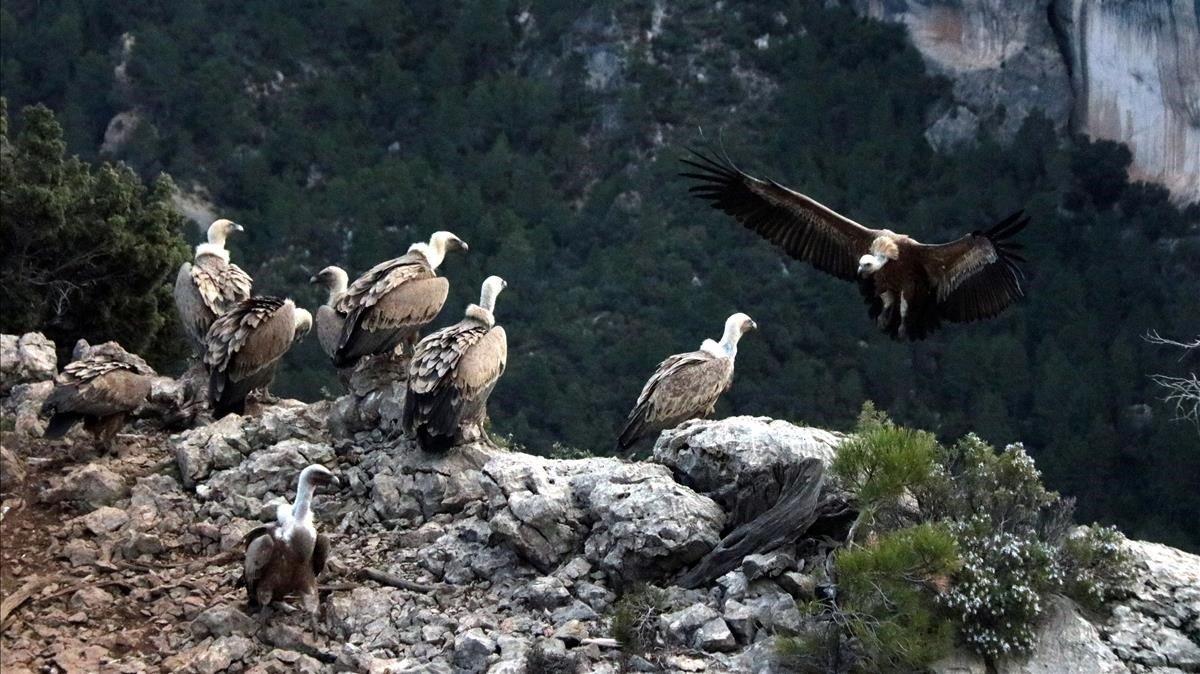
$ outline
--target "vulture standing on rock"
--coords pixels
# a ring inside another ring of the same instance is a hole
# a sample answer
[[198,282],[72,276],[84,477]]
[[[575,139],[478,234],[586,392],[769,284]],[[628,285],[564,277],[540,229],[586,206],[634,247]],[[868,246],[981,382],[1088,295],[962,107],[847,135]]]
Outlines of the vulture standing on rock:
[[312,315],[304,309],[296,309],[292,301],[273,297],[259,296],[245,300],[213,322],[207,337],[204,363],[209,373],[209,400],[215,419],[230,413],[244,414],[247,395],[253,390],[267,387],[273,378],[278,362],[285,353],[312,328]]
[[723,337],[719,343],[706,338],[699,350],[671,356],[662,362],[643,388],[633,409],[630,413],[618,441],[619,448],[628,449],[646,434],[672,428],[687,420],[706,416],[712,413],[719,396],[729,388],[732,382],[738,342],[745,333],[758,327],[746,313],[735,313],[726,319]]
[[332,359],[336,353],[345,320],[345,315],[338,312],[336,306],[348,289],[348,274],[338,266],[328,266],[310,278],[310,282],[325,287],[329,292],[327,302],[318,308],[315,318],[317,337],[322,350]]
[[194,262],[181,265],[175,282],[174,295],[180,319],[197,355],[203,356],[205,339],[209,328],[215,319],[229,310],[238,303],[250,297],[252,281],[249,275],[229,261],[229,253],[225,246],[226,239],[231,233],[244,231],[243,227],[226,219],[218,219],[211,224],[207,233],[207,242],[196,247]]
[[265,612],[272,601],[290,595],[299,595],[311,618],[313,630],[317,631],[318,597],[317,577],[323,572],[330,550],[330,543],[326,535],[317,533],[313,522],[312,503],[315,487],[327,485],[339,486],[337,478],[323,466],[314,464],[307,467],[300,473],[295,501],[293,505],[282,504],[278,506],[275,523],[255,528],[246,534],[243,540],[246,545],[243,580],[246,585],[249,603],[252,608],[260,608]]
[[398,344],[415,342],[420,330],[438,315],[448,294],[448,280],[435,275],[448,250],[467,250],[467,244],[450,232],[440,231],[432,235],[429,242],[413,244],[405,255],[376,265],[347,288],[333,308],[339,314],[345,316],[343,327],[333,358],[336,367],[351,367],[363,356],[391,353]]
[[42,406],[41,415],[50,417],[44,436],[48,438],[61,438],[78,422],[83,421],[86,429],[93,433],[104,448],[108,448],[114,436],[124,425],[127,415],[147,401],[155,372],[138,359],[121,357],[110,354],[96,354],[68,364],[59,376],[55,388]]
[[486,402],[497,381],[504,371],[507,357],[506,333],[502,327],[495,325],[494,310],[496,298],[507,283],[497,275],[483,281],[480,305],[468,305],[463,321],[426,336],[417,345],[409,365],[403,424],[406,433],[427,451],[442,451],[483,436],[482,424],[486,416]]
[[904,234],[867,228],[839,214],[808,197],[770,180],[761,180],[744,173],[731,164],[695,152],[695,158],[682,160],[696,171],[681,174],[699,182],[688,190],[786,251],[792,257],[812,263],[818,269],[842,279],[857,282],[879,328],[896,339],[921,340],[940,326],[941,321],[967,322],[994,317],[1023,295],[1020,245],[1010,240],[1029,223],[1019,212],[1009,216],[986,231],[978,231],[946,244],[923,244]]

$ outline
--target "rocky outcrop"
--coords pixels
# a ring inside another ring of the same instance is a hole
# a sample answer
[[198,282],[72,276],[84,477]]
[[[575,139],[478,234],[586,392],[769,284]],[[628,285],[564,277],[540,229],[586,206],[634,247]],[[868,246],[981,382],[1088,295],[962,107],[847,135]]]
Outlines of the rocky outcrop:
[[0,396],[8,396],[14,387],[18,385],[51,380],[57,374],[57,359],[54,343],[40,333],[27,333],[20,336],[6,334],[0,336]]
[[971,140],[981,124],[1009,137],[1033,110],[1040,110],[1058,125],[1090,136],[1126,143],[1132,152],[1131,178],[1162,183],[1181,201],[1200,200],[1200,17],[1195,3],[1188,0],[1135,0],[1127,3],[1102,0],[1042,0],[1014,3],[997,0],[955,0],[948,2],[927,2],[920,0],[851,0],[860,14],[906,25],[912,41],[933,71],[952,78],[956,103],[933,120],[926,136],[935,148],[946,149]]

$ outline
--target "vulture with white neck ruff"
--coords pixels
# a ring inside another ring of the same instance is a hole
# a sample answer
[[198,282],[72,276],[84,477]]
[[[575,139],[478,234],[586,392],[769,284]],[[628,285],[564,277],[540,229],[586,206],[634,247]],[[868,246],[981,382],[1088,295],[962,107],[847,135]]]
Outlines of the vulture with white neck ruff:
[[843,280],[857,281],[871,316],[881,330],[895,339],[921,340],[938,328],[942,321],[967,322],[995,317],[1024,294],[1020,250],[1022,246],[1010,240],[1030,222],[1020,211],[1009,216],[986,231],[978,231],[945,244],[925,244],[886,229],[869,229],[805,196],[771,180],[760,180],[737,169],[728,159],[718,160],[696,152],[694,158],[681,160],[696,171],[680,174],[699,182],[688,190],[797,258]]
[[218,219],[208,227],[207,242],[197,246],[193,262],[181,264],[175,283],[174,295],[181,322],[197,356],[203,356],[205,337],[213,321],[238,303],[251,297],[252,278],[231,261],[224,242],[231,233],[244,231],[243,227],[226,219]]
[[505,369],[507,356],[507,340],[504,328],[495,324],[494,309],[497,296],[507,285],[499,276],[490,276],[483,282],[479,305],[468,305],[463,321],[428,335],[417,344],[409,366],[403,423],[404,431],[426,451],[444,451],[452,447],[484,436],[482,424],[486,416],[486,400]]
[[335,309],[348,287],[348,273],[338,266],[328,266],[310,278],[310,283],[321,285],[328,290],[327,302],[318,308],[315,317],[316,334],[323,352],[332,359],[336,353],[346,317]]
[[758,327],[746,313],[735,313],[727,318],[721,342],[705,339],[699,350],[671,356],[661,363],[642,389],[618,439],[619,448],[628,449],[647,434],[672,428],[689,419],[704,417],[712,413],[719,396],[729,388],[732,382],[738,342],[745,333]]
[[103,353],[82,358],[67,365],[57,378],[55,387],[41,408],[41,415],[50,417],[44,438],[60,438],[81,420],[105,450],[109,449],[112,440],[122,427],[128,415],[144,403],[150,392],[155,372],[137,358],[125,358]]
[[317,533],[313,520],[312,506],[313,496],[317,486],[339,485],[337,478],[323,466],[314,464],[307,467],[300,473],[295,501],[292,505],[282,504],[278,506],[275,523],[253,529],[243,537],[246,548],[243,577],[251,607],[266,610],[272,601],[291,595],[299,595],[311,618],[313,630],[317,631],[318,597],[317,577],[323,572],[330,550],[330,542],[326,535]]
[[290,299],[261,296],[245,300],[214,321],[207,336],[204,362],[209,372],[209,400],[215,419],[230,413],[244,414],[246,398],[252,390],[266,388],[273,378],[279,361],[285,353],[312,328],[312,317],[308,311],[296,308]]
[[440,231],[433,234],[428,243],[414,243],[405,255],[376,265],[346,288],[332,309],[345,317],[341,334],[333,356],[334,365],[338,367],[353,366],[363,356],[391,353],[398,344],[414,342],[421,329],[436,318],[448,295],[448,281],[435,273],[449,250],[468,250],[468,245],[451,232]]

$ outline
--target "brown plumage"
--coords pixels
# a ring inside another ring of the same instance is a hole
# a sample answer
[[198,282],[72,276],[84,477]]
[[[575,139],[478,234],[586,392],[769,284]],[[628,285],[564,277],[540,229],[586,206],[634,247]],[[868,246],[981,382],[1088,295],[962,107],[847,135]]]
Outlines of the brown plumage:
[[64,435],[80,420],[106,449],[116,434],[123,426],[127,416],[144,403],[150,392],[154,371],[137,359],[122,357],[107,353],[97,353],[68,364],[57,379],[55,388],[42,406],[41,415],[50,417],[45,434],[46,438],[58,438]]
[[325,467],[316,464],[306,467],[300,474],[295,502],[291,505],[283,504],[277,508],[275,523],[255,528],[243,537],[246,548],[243,570],[243,578],[251,607],[266,610],[272,601],[291,595],[299,595],[312,620],[315,632],[318,608],[317,579],[323,571],[330,552],[329,539],[323,534],[318,534],[314,525],[311,506],[316,487],[326,485],[338,486],[338,479]]
[[706,417],[712,413],[719,398],[732,384],[738,341],[748,331],[757,328],[757,324],[745,314],[735,313],[726,320],[724,333],[721,342],[706,340],[699,350],[671,356],[662,362],[644,386],[626,421],[618,440],[619,449],[628,449],[648,434],[672,428],[689,419]]
[[797,258],[808,262],[818,269],[845,280],[856,281],[879,327],[894,338],[920,340],[939,327],[942,320],[966,322],[994,317],[1023,295],[1020,245],[1009,240],[1029,223],[1019,212],[1009,216],[985,232],[978,231],[946,244],[922,244],[906,235],[864,227],[809,198],[775,182],[757,179],[737,169],[732,163],[695,153],[695,158],[682,160],[696,171],[681,174],[699,182],[688,190]]
[[506,366],[507,344],[505,329],[495,325],[493,310],[496,297],[506,285],[502,278],[491,276],[484,282],[479,305],[469,305],[463,321],[428,335],[417,344],[410,362],[403,423],[405,431],[426,451],[443,451],[459,444],[484,436],[482,427],[486,414],[487,399]]
[[252,282],[250,276],[237,266],[229,262],[229,254],[224,246],[226,238],[232,232],[243,231],[243,227],[224,219],[215,221],[208,229],[208,242],[198,246],[192,263],[185,262],[180,268],[175,282],[174,295],[180,320],[196,354],[202,356],[207,332],[213,321],[241,301],[250,298]]
[[268,386],[273,378],[278,362],[293,344],[311,325],[311,316],[305,311],[296,309],[291,300],[261,296],[245,300],[214,321],[207,336],[204,362],[210,376],[209,400],[215,418],[231,413],[245,414],[245,400],[250,391]]
[[333,308],[336,314],[345,317],[340,338],[332,357],[335,367],[351,367],[362,357],[379,354],[390,354],[399,344],[415,342],[420,330],[438,316],[448,294],[448,281],[435,274],[448,250],[467,250],[467,245],[450,232],[436,232],[427,243],[414,244],[405,255],[376,265],[353,283],[341,294]]

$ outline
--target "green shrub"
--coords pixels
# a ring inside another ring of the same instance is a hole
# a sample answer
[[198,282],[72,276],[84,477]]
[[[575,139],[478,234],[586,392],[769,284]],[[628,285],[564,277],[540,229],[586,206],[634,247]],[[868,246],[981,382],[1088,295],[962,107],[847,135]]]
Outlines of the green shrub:
[[[857,496],[861,515],[854,526],[854,533],[872,524],[878,517],[885,516],[902,520],[906,513],[901,504],[902,497],[911,490],[925,485],[934,474],[938,445],[932,434],[896,426],[882,413],[869,402],[863,405],[855,435],[841,445],[832,465],[832,470],[844,486]],[[907,516],[916,517],[917,513],[911,512]]]
[[1103,610],[1105,601],[1126,595],[1134,578],[1133,561],[1125,545],[1125,537],[1115,527],[1092,526],[1079,528],[1065,539],[1058,552],[1058,560],[1062,581],[1062,592],[1087,608],[1098,611]]
[[959,567],[959,557],[954,537],[942,526],[923,524],[884,534],[864,545],[842,550],[836,555],[835,562],[840,592],[840,608],[849,632],[860,641],[865,659],[873,671],[889,671],[922,667],[947,653],[953,642],[953,624],[938,610],[937,595],[948,586],[950,576]]
[[795,636],[777,636],[775,642],[775,653],[781,664],[791,671],[801,674],[823,674],[840,669],[841,631],[834,622],[811,623],[804,632]]
[[625,592],[612,608],[611,631],[626,652],[641,654],[653,648],[657,640],[659,627],[659,618],[668,608],[668,596],[665,590],[649,585],[636,585]]

